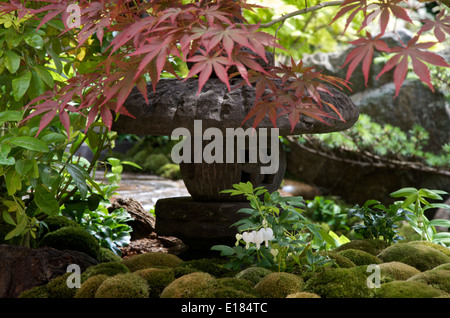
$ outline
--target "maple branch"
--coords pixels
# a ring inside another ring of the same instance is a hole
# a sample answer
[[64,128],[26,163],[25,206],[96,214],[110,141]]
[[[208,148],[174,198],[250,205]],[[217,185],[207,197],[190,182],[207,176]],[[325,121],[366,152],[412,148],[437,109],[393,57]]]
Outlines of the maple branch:
[[262,28],[268,28],[277,23],[282,22],[283,22],[289,18],[299,15],[319,10],[325,7],[334,6],[338,6],[344,3],[344,0],[339,0],[337,1],[333,1],[318,3],[320,4],[311,7],[307,7],[303,9],[292,12],[282,16],[282,17],[276,19],[264,24],[260,24],[259,27]]

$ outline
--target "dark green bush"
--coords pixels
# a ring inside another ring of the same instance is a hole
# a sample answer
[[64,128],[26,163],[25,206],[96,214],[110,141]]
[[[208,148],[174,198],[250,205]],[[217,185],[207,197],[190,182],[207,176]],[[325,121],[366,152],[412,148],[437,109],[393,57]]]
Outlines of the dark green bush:
[[389,246],[388,245],[385,241],[372,239],[366,239],[364,240],[353,240],[338,247],[333,250],[333,252],[339,252],[348,249],[355,249],[362,250],[366,252],[376,256],[377,255],[384,249]]
[[243,270],[235,275],[236,278],[244,279],[250,281],[253,285],[254,286],[258,283],[266,276],[271,273],[272,273],[272,271],[266,268],[260,267],[250,267]]
[[223,278],[220,278],[213,281],[207,286],[195,294],[194,298],[257,298],[260,296],[253,287],[253,285],[250,281],[233,277],[227,277]]
[[424,283],[408,281],[394,281],[387,283],[381,284],[381,288],[376,288],[374,296],[376,298],[429,298],[449,296],[445,292],[430,286]]
[[180,277],[176,279],[165,288],[164,289],[160,296],[162,298],[191,298],[195,296],[198,292],[209,286],[215,279],[213,276],[207,273],[199,272],[195,272]]
[[406,280],[409,282],[417,282],[424,283],[435,288],[443,291],[450,294],[450,270],[436,270],[432,270],[426,271],[411,277]]
[[218,263],[215,259],[210,259],[205,258],[201,259],[197,259],[188,261],[185,261],[178,266],[195,269],[199,271],[208,273],[212,275],[217,278],[222,277],[226,275],[231,273],[230,269],[225,268],[219,264]]
[[47,225],[48,231],[48,232],[52,232],[64,227],[74,226],[77,227],[80,225],[78,223],[64,216],[60,215],[56,215],[54,216],[50,216],[46,218],[43,222]]
[[393,261],[395,262],[390,262],[379,264],[381,273],[386,274],[391,276],[396,280],[406,280],[411,277],[420,273],[420,271],[414,267],[411,266],[404,263]]

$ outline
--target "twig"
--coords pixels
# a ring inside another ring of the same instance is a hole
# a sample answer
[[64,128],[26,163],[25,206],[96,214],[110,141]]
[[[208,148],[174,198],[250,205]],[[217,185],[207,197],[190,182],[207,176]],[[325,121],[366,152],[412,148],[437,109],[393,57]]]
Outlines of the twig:
[[307,7],[303,9],[288,13],[288,14],[284,15],[281,17],[267,23],[258,25],[261,28],[268,28],[280,22],[283,22],[289,18],[299,15],[319,10],[325,7],[333,6],[337,6],[342,4],[345,2],[342,0],[338,1],[332,1],[319,3],[318,5],[310,7]]

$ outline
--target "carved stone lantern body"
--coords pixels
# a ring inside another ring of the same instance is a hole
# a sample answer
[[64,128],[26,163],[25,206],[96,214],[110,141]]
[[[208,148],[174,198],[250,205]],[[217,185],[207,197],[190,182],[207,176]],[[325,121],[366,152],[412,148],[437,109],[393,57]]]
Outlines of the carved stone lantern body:
[[[261,168],[268,165],[258,158],[257,162],[249,160],[255,149],[249,146],[249,141],[244,143],[245,147],[227,149],[223,143],[222,151],[225,155],[233,151],[235,155],[242,153],[241,162],[236,159],[232,162],[215,162],[193,161],[180,163],[182,178],[191,197],[159,199],[155,206],[156,220],[156,232],[160,235],[174,236],[180,238],[190,249],[207,250],[214,244],[234,244],[236,229],[229,227],[241,217],[236,213],[239,209],[248,206],[245,198],[221,193],[222,190],[229,189],[236,183],[251,181],[254,187],[263,186],[271,192],[278,189],[283,179],[286,167],[285,152],[280,142],[274,144],[270,139],[274,133],[280,136],[303,134],[322,133],[344,130],[354,125],[359,115],[358,110],[349,98],[340,91],[330,88],[331,94],[323,94],[321,99],[334,105],[345,120],[326,118],[326,124],[304,115],[292,131],[288,118],[278,118],[276,131],[267,117],[257,126],[257,132],[266,130],[267,136],[266,149],[257,148],[267,154],[272,154],[276,149],[277,170],[273,173],[261,173]],[[195,154],[194,139],[201,143],[200,152],[211,142],[200,137],[208,128],[214,128],[227,138],[227,130],[240,128],[247,133],[251,130],[252,120],[243,123],[244,118],[253,106],[255,99],[254,87],[242,86],[232,89],[241,79],[231,81],[231,92],[218,78],[211,78],[205,84],[201,93],[197,95],[198,87],[197,79],[182,81],[174,79],[164,79],[159,82],[154,93],[150,85],[148,91],[148,104],[138,90],[134,89],[127,99],[124,105],[135,118],[120,116],[113,126],[113,131],[143,135],[164,135],[171,136],[173,131],[178,128],[183,128],[191,137],[191,152]],[[199,133],[197,125],[200,121],[202,127]]]

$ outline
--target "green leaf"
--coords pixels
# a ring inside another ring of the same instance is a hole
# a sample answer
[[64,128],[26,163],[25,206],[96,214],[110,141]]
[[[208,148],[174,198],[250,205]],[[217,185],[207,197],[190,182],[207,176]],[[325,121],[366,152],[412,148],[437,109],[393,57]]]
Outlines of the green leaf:
[[18,101],[23,97],[27,90],[30,84],[31,77],[31,73],[30,71],[26,71],[25,73],[18,78],[13,79],[12,81],[13,95],[15,100]]
[[34,69],[38,76],[51,88],[53,88],[54,84],[54,80],[51,74],[44,66],[38,65],[39,66],[35,66]]
[[43,45],[44,43],[42,38],[39,34],[35,33],[30,33],[25,36],[25,41],[26,43],[34,48],[39,50],[43,48]]
[[15,111],[9,110],[11,111],[6,111],[0,112],[0,125],[3,125],[3,123],[8,122],[15,121],[17,122],[22,120],[22,113],[19,111]]
[[442,198],[439,194],[432,190],[424,189],[420,189],[419,191],[419,195],[422,195],[420,196],[425,197],[433,199],[442,200]]
[[36,204],[40,210],[41,210],[45,213],[50,216],[57,215],[59,212],[59,204],[55,197],[48,188],[41,184],[40,184],[36,186],[34,199]]
[[405,197],[410,196],[410,195],[418,192],[419,191],[415,188],[407,187],[409,188],[403,188],[394,192],[390,194],[393,197]]
[[17,137],[14,137],[8,140],[10,144],[24,148],[30,150],[40,152],[48,152],[49,150],[47,144],[43,141],[39,139],[33,137],[27,136],[21,136]]
[[429,223],[430,226],[437,226],[450,228],[450,220],[442,219],[433,219],[435,220],[431,220]]
[[22,176],[25,176],[33,167],[34,162],[29,160],[20,159],[16,161],[15,166],[16,171]]
[[86,181],[89,177],[88,173],[81,167],[75,164],[72,164],[68,163],[67,165],[66,163],[66,168],[69,173],[73,179],[77,187],[80,192],[80,194],[83,199],[86,198],[88,187]]
[[5,210],[4,210],[2,214],[3,218],[3,220],[7,223],[11,225],[16,225],[15,221],[14,220],[11,216],[9,212]]
[[15,53],[16,52],[10,51],[6,51],[5,53],[4,62],[6,67],[10,73],[14,74],[18,69],[20,65],[20,56]]
[[12,165],[15,163],[15,159],[12,157],[8,158],[8,154],[10,153],[11,149],[11,148],[9,145],[5,144],[0,144],[0,164],[3,165]]
[[224,245],[216,245],[211,247],[211,250],[220,251],[222,256],[232,256],[230,255],[236,254],[235,253],[234,249],[228,246]]
[[10,169],[6,175],[5,174],[5,179],[8,195],[12,196],[13,195],[18,191],[22,189],[22,182],[20,174],[14,169]]

